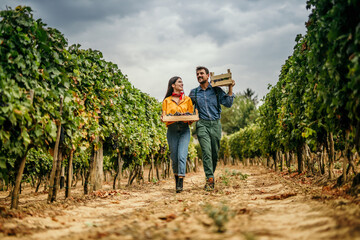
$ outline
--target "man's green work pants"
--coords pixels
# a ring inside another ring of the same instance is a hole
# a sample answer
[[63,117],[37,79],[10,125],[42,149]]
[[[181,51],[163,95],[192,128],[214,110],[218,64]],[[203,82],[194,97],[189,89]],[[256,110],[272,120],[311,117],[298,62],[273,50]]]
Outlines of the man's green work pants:
[[207,179],[214,178],[214,174],[217,164],[218,157],[218,153],[220,148],[221,132],[221,125],[220,120],[208,121],[210,120],[204,120],[200,119],[196,124],[196,133],[201,147],[202,153],[204,171]]

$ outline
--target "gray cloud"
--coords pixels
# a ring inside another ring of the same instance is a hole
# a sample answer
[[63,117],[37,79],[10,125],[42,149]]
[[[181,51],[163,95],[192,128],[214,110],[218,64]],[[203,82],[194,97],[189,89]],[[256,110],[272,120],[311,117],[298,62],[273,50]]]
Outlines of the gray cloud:
[[296,34],[305,32],[305,24],[309,13],[305,8],[305,0],[295,0],[291,1],[283,0],[270,1],[262,0],[229,0],[219,1],[211,0],[201,1],[182,0],[184,1],[168,0],[131,1],[115,0],[94,1],[88,0],[64,0],[60,1],[50,0],[6,0],[0,6],[3,10],[7,4],[13,8],[20,4],[29,5],[33,8],[35,18],[42,18],[45,23],[60,30],[68,39],[70,44],[79,43],[85,48],[99,49],[104,54],[104,58],[117,64],[124,74],[128,75],[130,81],[138,88],[161,101],[165,93],[168,79],[175,75],[183,76],[186,94],[192,88],[197,86],[194,70],[197,65],[205,65],[216,74],[225,72],[230,68],[236,81],[235,91],[242,91],[248,88],[252,88],[261,97],[267,93],[267,85],[276,83],[282,65],[293,50]]
[[19,4],[32,6],[34,11],[34,15],[45,20],[46,23],[50,26],[55,26],[63,29],[66,33],[71,34],[91,28],[94,23],[102,22],[105,24],[111,24],[111,18],[114,17],[120,17],[118,18],[128,17],[145,9],[151,8],[151,1],[111,0],[102,1],[90,0],[63,0],[59,1],[55,0],[35,0],[29,1],[23,0],[17,1],[5,0],[6,5],[11,6],[14,8]]

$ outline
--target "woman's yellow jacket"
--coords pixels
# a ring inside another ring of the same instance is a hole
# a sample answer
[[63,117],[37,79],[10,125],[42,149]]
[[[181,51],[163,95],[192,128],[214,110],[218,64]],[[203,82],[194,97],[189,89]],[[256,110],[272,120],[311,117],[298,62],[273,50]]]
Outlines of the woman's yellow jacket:
[[[188,112],[192,114],[193,114],[194,110],[194,107],[192,101],[190,97],[186,96],[181,100],[180,101],[178,105],[172,98],[172,96],[169,96],[163,100],[162,107],[162,112],[165,112],[166,115],[173,114],[177,113],[175,112],[184,113]],[[171,124],[175,122],[166,122],[166,126],[170,125]],[[187,122],[187,123],[191,124],[191,122]]]

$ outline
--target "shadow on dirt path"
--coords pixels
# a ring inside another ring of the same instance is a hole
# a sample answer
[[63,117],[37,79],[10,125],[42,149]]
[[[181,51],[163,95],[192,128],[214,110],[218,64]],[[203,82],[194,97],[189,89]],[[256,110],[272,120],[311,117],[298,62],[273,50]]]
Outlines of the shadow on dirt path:
[[174,190],[174,179],[169,179],[153,184],[146,184],[118,190],[98,191],[93,198],[78,202],[60,203],[56,205],[49,205],[41,210],[43,214],[35,214],[21,218],[12,218],[6,219],[0,223],[0,239],[42,239],[46,240],[59,239],[215,239],[360,239],[360,207],[344,199],[328,200],[313,200],[314,196],[305,191],[297,185],[261,167],[222,166],[217,169],[215,190],[210,192],[203,191],[204,179],[204,172],[192,173],[187,175],[184,185],[185,190],[177,195]]

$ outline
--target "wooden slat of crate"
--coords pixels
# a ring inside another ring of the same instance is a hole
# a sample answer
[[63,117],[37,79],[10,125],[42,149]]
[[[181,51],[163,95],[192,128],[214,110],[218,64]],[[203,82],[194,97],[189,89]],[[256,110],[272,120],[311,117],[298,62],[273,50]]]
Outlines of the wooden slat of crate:
[[216,75],[215,76],[213,72],[210,73],[211,77],[211,84],[213,87],[218,86],[227,86],[232,84],[233,82],[232,77],[232,73],[231,75],[230,69],[227,69],[228,73],[224,74]]
[[213,81],[211,81],[211,85],[212,87],[221,86],[228,86],[232,84],[233,82],[233,80],[230,80],[227,79],[213,83]]
[[163,112],[163,119],[161,119],[165,122],[169,122],[186,121],[198,121],[199,119],[198,111],[199,110],[195,109],[195,114],[191,115],[174,116],[166,116]]

